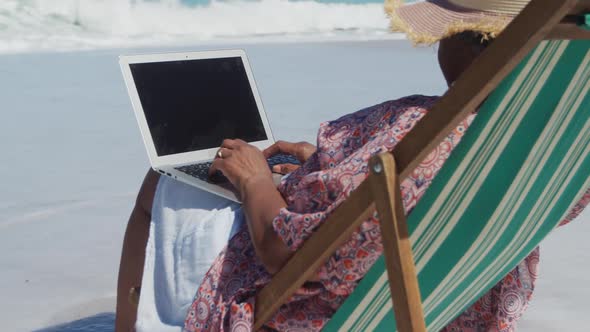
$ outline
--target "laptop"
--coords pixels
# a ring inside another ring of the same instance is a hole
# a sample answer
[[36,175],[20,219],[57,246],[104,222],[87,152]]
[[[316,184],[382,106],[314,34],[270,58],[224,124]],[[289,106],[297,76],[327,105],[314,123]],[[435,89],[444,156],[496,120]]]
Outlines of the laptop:
[[[217,51],[121,56],[120,63],[123,75],[152,168],[159,173],[234,201],[241,202],[232,185],[220,173],[213,179],[209,177],[209,167],[224,139],[241,139],[263,150],[275,142],[245,53],[242,49]],[[279,155],[269,159],[269,166],[284,163],[299,163],[293,156]],[[281,177],[275,174],[275,183]]]

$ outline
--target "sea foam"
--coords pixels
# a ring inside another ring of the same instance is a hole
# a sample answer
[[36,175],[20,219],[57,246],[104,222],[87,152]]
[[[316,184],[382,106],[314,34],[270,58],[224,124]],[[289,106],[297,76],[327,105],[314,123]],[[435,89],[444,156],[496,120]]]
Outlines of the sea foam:
[[252,40],[289,40],[311,38],[392,38],[387,29],[387,20],[381,3],[354,4],[348,3],[322,3],[313,1],[263,0],[215,0],[198,6],[188,6],[178,0],[50,0],[1,0],[0,5],[0,52],[7,53],[46,50],[63,50],[156,45],[176,43],[196,43],[205,41]]

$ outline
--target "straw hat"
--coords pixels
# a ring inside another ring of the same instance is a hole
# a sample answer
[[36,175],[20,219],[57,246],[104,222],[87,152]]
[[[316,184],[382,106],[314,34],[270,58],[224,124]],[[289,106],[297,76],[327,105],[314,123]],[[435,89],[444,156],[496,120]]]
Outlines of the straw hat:
[[528,4],[531,0],[431,0],[407,5],[403,5],[403,0],[386,0],[385,9],[391,19],[391,27],[393,31],[406,33],[409,39],[416,44],[433,44],[447,37],[466,31],[472,31],[481,32],[485,38],[496,37],[519,12]]

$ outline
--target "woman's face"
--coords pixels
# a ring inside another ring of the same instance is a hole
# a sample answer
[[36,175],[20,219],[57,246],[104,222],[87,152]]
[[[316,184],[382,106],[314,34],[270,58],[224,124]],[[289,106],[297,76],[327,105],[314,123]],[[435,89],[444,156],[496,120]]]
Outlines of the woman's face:
[[454,35],[440,41],[438,51],[438,58],[440,67],[449,86],[455,81],[456,81],[461,74],[483,50],[485,47],[479,47],[472,42],[458,35]]

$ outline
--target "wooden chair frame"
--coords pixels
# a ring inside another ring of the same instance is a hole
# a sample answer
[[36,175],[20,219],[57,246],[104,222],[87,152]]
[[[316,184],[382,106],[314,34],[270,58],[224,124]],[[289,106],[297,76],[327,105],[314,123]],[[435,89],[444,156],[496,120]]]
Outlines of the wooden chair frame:
[[406,178],[409,174],[469,113],[473,112],[498,85],[521,61],[526,55],[544,39],[590,39],[590,31],[579,26],[580,20],[590,12],[590,0],[533,0],[494,42],[474,62],[432,109],[396,147],[392,153],[386,153],[373,157],[370,163],[371,175],[332,214],[327,220],[260,292],[256,298],[254,330],[259,330],[305,281],[310,280],[322,265],[376,209],[379,217],[389,282],[398,331],[426,331],[421,299],[399,185],[400,179]]

